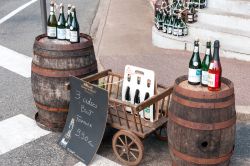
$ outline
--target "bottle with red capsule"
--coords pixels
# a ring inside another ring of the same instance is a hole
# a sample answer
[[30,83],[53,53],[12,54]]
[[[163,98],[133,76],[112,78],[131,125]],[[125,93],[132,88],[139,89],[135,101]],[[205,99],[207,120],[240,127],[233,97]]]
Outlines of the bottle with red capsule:
[[209,66],[208,75],[208,90],[211,91],[219,91],[221,87],[222,68],[221,65],[220,61],[219,52],[220,43],[217,39],[214,43],[214,50],[213,59],[210,64]]

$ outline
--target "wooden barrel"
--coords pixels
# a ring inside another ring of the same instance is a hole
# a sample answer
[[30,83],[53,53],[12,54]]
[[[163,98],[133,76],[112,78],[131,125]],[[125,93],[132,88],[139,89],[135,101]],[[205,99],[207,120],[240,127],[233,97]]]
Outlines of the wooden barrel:
[[91,37],[82,33],[81,36],[80,43],[72,44],[68,41],[64,41],[49,39],[45,35],[41,35],[36,37],[33,48],[32,71],[31,76],[32,90],[34,99],[38,112],[35,117],[37,122],[39,126],[49,130],[56,131],[62,131],[65,123],[68,111],[69,101],[69,91],[66,91],[65,84],[69,82],[69,76],[71,75],[79,77],[83,77],[97,72],[97,64],[95,56],[94,49]]
[[176,79],[174,87],[173,95],[171,100],[169,112],[168,133],[169,148],[173,165],[182,166],[225,166],[229,165],[230,159],[234,149],[235,137],[235,129],[236,119],[235,102],[234,87],[232,82],[226,78],[222,78],[222,86],[220,91],[216,92],[211,92],[205,87],[188,85],[187,76],[183,76]]

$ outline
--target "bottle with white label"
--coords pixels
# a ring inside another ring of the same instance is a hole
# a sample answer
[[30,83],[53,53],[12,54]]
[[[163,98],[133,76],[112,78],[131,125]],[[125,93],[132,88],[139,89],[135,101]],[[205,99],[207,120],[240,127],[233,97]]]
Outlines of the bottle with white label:
[[207,87],[208,81],[207,83],[208,76],[208,72],[210,63],[212,59],[211,50],[211,42],[209,39],[208,42],[206,44],[206,52],[204,58],[202,62],[202,74],[201,85]]
[[199,85],[201,81],[201,62],[199,52],[199,39],[196,39],[194,43],[194,50],[191,58],[189,64],[188,79],[188,83],[192,85]]
[[66,40],[68,40],[69,42],[70,38],[70,28],[72,19],[71,10],[71,4],[68,4],[68,8],[67,15],[68,13],[67,18],[65,25],[66,27]]
[[51,0],[50,7],[50,13],[47,24],[47,35],[49,39],[56,39],[57,37],[57,20],[55,14],[54,2],[52,1]]
[[66,38],[66,28],[65,24],[66,22],[64,14],[64,7],[62,3],[60,5],[60,14],[58,19],[57,34],[57,39],[61,40],[65,40]]
[[75,6],[72,6],[71,14],[72,16],[72,20],[70,28],[70,42],[73,43],[79,43],[80,41],[79,25],[77,20]]
[[170,18],[168,26],[167,27],[167,34],[172,34],[173,33],[174,19],[173,11],[171,9],[170,13],[170,17],[169,20]]
[[179,36],[179,25],[180,19],[178,15],[176,18],[175,16],[175,22],[173,28],[173,35],[175,36]]

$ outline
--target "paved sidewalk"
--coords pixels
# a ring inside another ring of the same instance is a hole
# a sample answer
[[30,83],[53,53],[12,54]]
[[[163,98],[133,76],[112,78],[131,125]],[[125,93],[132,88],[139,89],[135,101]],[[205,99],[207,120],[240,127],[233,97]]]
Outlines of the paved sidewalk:
[[[93,27],[97,27],[92,32],[95,40],[95,49],[98,56],[99,63],[105,69],[110,68],[114,71],[121,73],[123,73],[125,65],[129,64],[154,70],[156,72],[157,82],[167,85],[173,85],[175,79],[179,76],[187,74],[189,60],[191,56],[192,52],[173,50],[168,50],[159,48],[152,45],[152,32],[151,32],[153,24],[153,12],[152,7],[149,1],[141,0],[130,0],[126,1],[120,0],[108,0],[101,3]],[[250,69],[250,62],[239,61],[233,59],[221,58],[221,61],[223,69],[223,76],[228,78],[234,82],[235,88],[236,99],[237,111],[242,113],[240,114],[241,119],[250,119],[249,115],[250,113],[250,85],[249,87],[250,77],[249,73]]]

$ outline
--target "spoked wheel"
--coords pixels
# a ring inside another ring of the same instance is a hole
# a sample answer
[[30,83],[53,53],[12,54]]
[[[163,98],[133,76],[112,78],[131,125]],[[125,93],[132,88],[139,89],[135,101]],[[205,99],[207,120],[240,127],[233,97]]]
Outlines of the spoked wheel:
[[167,141],[168,140],[167,129],[167,123],[165,123],[165,124],[161,126],[158,130],[155,131],[155,134],[158,139],[162,141]]
[[113,150],[115,154],[120,161],[126,165],[133,166],[138,165],[141,161],[143,156],[144,148],[144,147],[141,141],[136,135],[131,132],[124,130],[119,130],[113,137],[112,144]]

